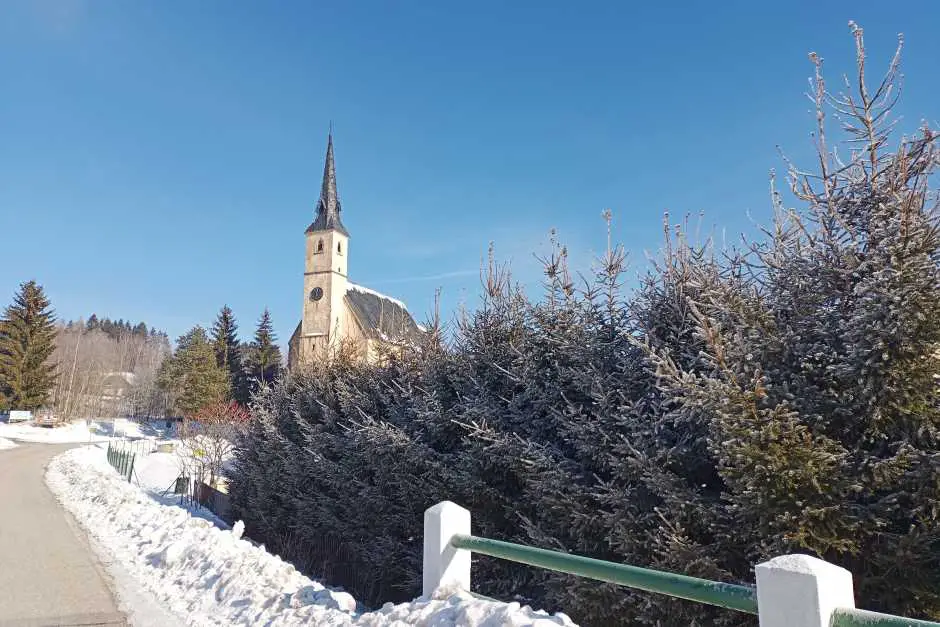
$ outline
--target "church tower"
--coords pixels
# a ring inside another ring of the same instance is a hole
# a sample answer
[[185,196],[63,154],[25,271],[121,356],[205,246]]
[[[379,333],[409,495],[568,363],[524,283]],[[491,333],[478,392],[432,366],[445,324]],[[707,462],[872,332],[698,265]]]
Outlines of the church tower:
[[349,234],[340,219],[341,205],[338,197],[332,136],[330,132],[328,143],[320,197],[317,204],[315,221],[305,231],[306,245],[304,282],[304,304],[298,345],[300,362],[306,362],[327,356],[330,348],[336,344],[341,330],[346,327],[344,299],[348,285]]
[[425,330],[415,322],[403,302],[348,281],[349,234],[341,220],[341,205],[338,197],[332,136],[331,132],[328,141],[322,184],[314,221],[305,231],[305,258],[302,317],[289,341],[289,369],[332,359],[341,349],[347,354],[375,362],[415,342]]

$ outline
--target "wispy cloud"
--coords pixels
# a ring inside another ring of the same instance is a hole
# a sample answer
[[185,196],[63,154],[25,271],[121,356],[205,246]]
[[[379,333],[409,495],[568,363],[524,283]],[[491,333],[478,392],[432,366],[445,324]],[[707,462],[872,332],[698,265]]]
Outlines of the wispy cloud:
[[474,269],[458,270],[428,275],[403,277],[371,281],[376,284],[395,284],[437,280],[470,276],[479,274],[480,268]]
[[76,30],[88,14],[89,7],[87,0],[34,0],[30,5],[37,19],[46,29],[56,35],[65,35]]

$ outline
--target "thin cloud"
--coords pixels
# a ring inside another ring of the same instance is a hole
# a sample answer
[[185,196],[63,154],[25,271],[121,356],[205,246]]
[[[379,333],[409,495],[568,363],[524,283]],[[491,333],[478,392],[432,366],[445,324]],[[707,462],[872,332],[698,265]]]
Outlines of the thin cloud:
[[460,270],[452,271],[430,275],[404,277],[375,281],[372,283],[381,284],[406,283],[437,280],[462,277],[474,275],[478,275],[481,269],[468,269],[466,270]]
[[65,35],[71,33],[77,29],[88,15],[89,7],[87,0],[34,0],[30,5],[36,18],[45,29],[57,35]]

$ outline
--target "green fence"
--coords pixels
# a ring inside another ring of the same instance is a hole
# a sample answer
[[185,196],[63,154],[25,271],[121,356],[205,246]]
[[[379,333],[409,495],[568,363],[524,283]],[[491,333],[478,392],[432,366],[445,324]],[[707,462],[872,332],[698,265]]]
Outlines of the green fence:
[[757,614],[757,600],[755,587],[715,582],[683,575],[652,570],[506,542],[464,535],[455,535],[450,542],[451,546],[481,554],[584,577],[631,587],[753,614]]
[[758,615],[761,627],[940,627],[940,623],[894,616],[854,608],[854,594],[851,572],[809,555],[787,555],[771,559],[755,566],[757,586],[716,582],[680,574],[665,572],[476,536],[470,534],[471,516],[469,511],[451,502],[445,501],[425,510],[424,523],[423,594],[431,597],[439,588],[458,588],[471,592],[471,554],[475,553],[678,598]]
[[121,450],[114,446],[109,442],[107,453],[107,459],[111,466],[115,468],[119,474],[130,482],[133,475],[134,464],[136,455],[133,452]]

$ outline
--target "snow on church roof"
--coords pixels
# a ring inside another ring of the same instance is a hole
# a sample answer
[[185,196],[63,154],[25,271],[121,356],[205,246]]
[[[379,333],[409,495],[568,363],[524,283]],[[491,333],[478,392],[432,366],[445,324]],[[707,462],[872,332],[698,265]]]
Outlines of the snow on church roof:
[[372,295],[385,300],[390,301],[407,311],[407,307],[404,302],[380,293],[372,289],[349,282],[347,285],[349,289]]
[[347,302],[366,331],[382,339],[404,339],[419,333],[420,329],[408,311],[404,303],[400,301],[359,285],[349,283],[345,297]]

